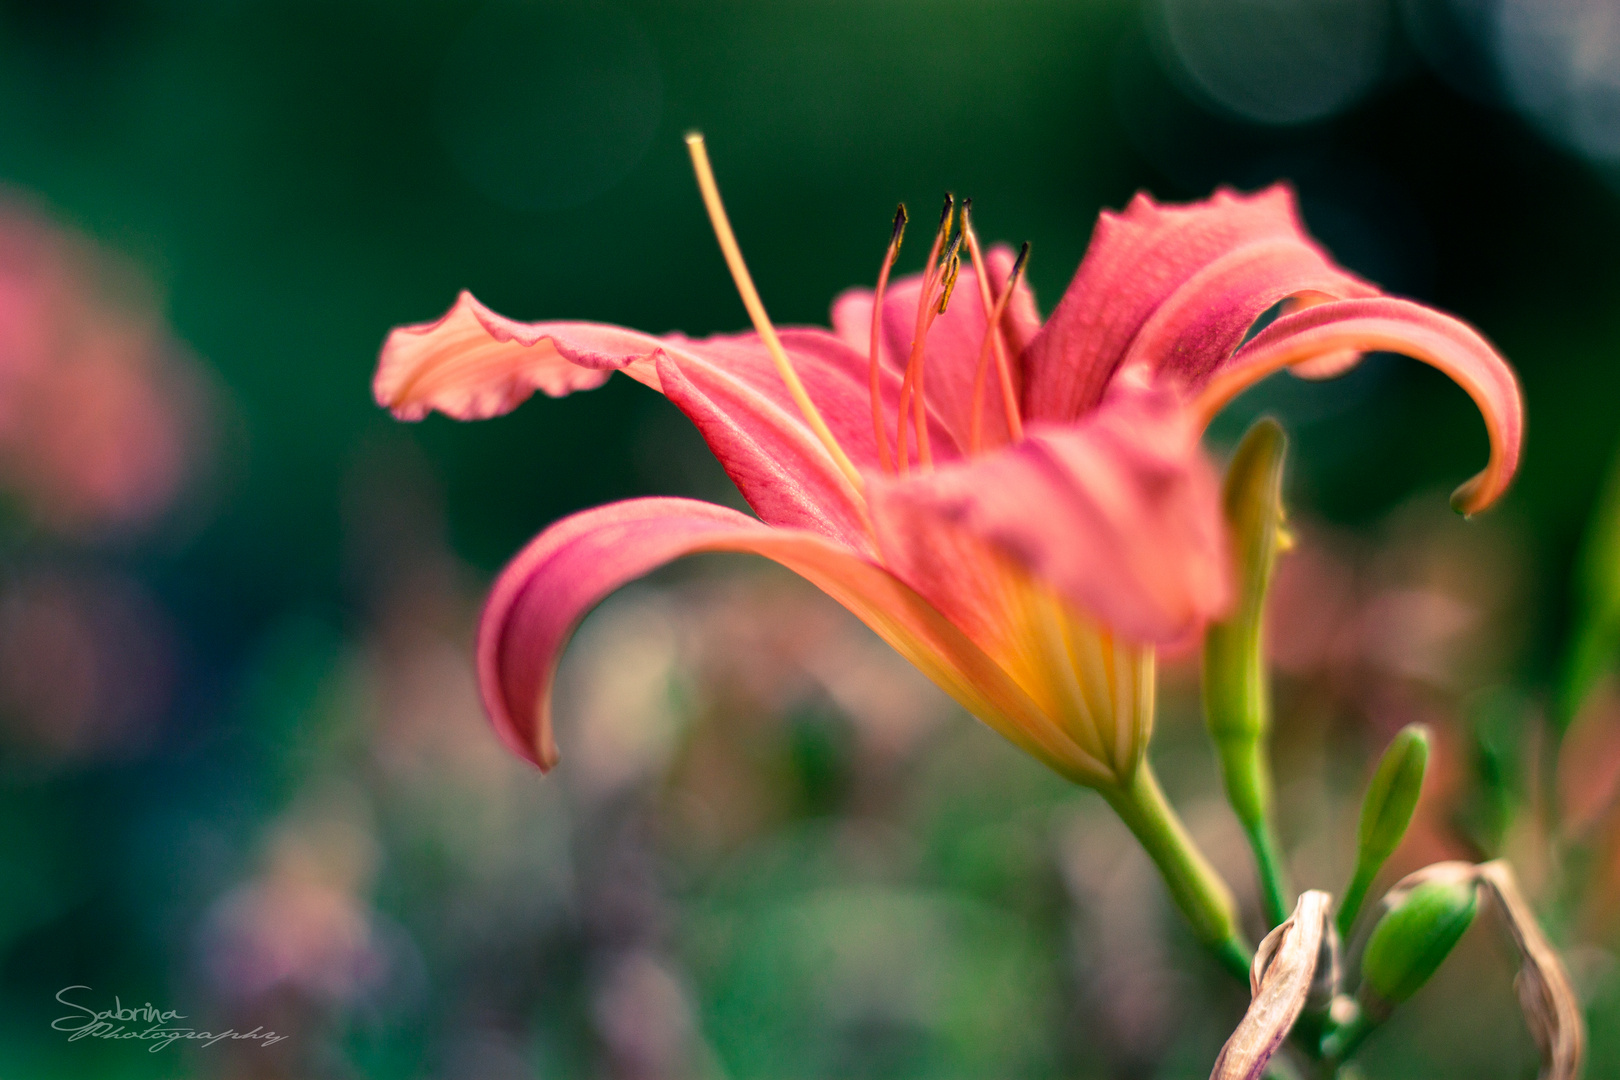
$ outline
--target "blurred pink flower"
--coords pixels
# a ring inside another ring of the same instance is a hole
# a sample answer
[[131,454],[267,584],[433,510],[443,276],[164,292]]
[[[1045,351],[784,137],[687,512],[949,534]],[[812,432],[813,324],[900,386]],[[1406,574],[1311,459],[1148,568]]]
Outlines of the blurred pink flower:
[[[949,247],[949,206],[922,273],[886,287],[902,219],[874,291],[851,290],[833,305],[833,330],[772,328],[737,253],[703,158],[698,171],[721,242],[759,333],[696,340],[585,323],[518,323],[491,312],[465,292],[440,321],[395,329],[383,347],[374,384],[377,401],[409,420],[435,409],[464,420],[505,413],[537,389],[555,396],[600,385],[616,369],[662,392],[692,419],[760,518],[685,499],[637,499],[577,514],[547,529],[501,574],[483,614],[478,665],[486,705],[508,747],[546,769],[556,762],[549,701],[558,656],[580,618],[608,592],[676,557],[701,550],[751,551],[779,561],[830,593],[982,720],[1042,761],[1083,784],[1118,785],[1135,775],[1151,725],[1155,647],[1190,640],[1227,602],[1228,570],[1214,472],[1197,443],[1204,423],[1246,385],[1284,366],[1318,377],[1342,372],[1365,350],[1403,351],[1451,374],[1480,404],[1491,439],[1491,461],[1454,499],[1468,513],[1485,507],[1503,491],[1517,466],[1522,420],[1517,382],[1503,359],[1468,325],[1419,305],[1389,297],[1337,267],[1303,232],[1287,187],[1173,208],[1140,196],[1121,214],[1104,214],[1074,282],[1043,326],[1011,252],[997,247],[984,259],[967,219]],[[1255,320],[1286,300],[1290,310],[1246,342]],[[947,306],[959,273],[969,298]]]
[[346,1004],[378,985],[387,973],[386,956],[376,937],[368,904],[359,895],[369,882],[375,859],[374,840],[364,828],[340,814],[284,824],[272,840],[263,872],[218,901],[205,920],[201,939],[205,969],[217,989],[233,1000],[254,1000],[279,990],[290,990],[314,1002],[330,1005]]
[[82,756],[139,750],[147,741],[170,703],[177,671],[172,627],[153,598],[132,581],[106,572],[13,567],[0,594],[0,710],[11,741],[51,756]]
[[20,203],[0,198],[0,485],[16,493],[32,517],[55,531],[78,533],[145,523],[174,501],[200,434],[204,391],[198,373],[167,335],[133,277],[106,255]]
[[1600,687],[1561,741],[1557,764],[1557,789],[1560,813],[1564,827],[1574,834],[1592,831],[1607,814],[1620,818],[1620,694],[1613,685],[1605,684]]

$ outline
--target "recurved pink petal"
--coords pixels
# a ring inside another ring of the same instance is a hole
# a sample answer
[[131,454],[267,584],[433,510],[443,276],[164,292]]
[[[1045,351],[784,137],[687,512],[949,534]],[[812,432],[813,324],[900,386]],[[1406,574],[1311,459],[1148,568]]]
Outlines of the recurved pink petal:
[[1277,319],[1216,370],[1199,392],[1193,407],[1205,425],[1230,400],[1254,382],[1284,367],[1374,351],[1396,352],[1423,361],[1447,374],[1471,395],[1483,415],[1490,442],[1490,457],[1484,470],[1455,490],[1452,505],[1467,515],[1487,508],[1506,490],[1518,467],[1524,428],[1523,400],[1516,376],[1504,358],[1475,329],[1460,320],[1406,300],[1378,297],[1320,304]]
[[398,327],[391,332],[383,345],[373,383],[375,399],[402,420],[418,420],[434,409],[458,419],[481,419],[507,413],[538,390],[554,397],[599,386],[617,369],[657,388],[651,356],[664,347],[657,337],[613,326],[579,322],[523,323],[500,316],[463,291],[449,311],[435,322]]
[[551,689],[560,655],[581,618],[612,590],[680,556],[705,551],[749,552],[766,556],[799,573],[841,603],[974,714],[991,723],[1028,752],[1062,770],[1067,766],[1059,748],[1041,742],[1039,715],[1030,699],[988,656],[917,593],[875,563],[811,532],[773,528],[738,512],[689,499],[651,498],[626,501],[573,515],[545,530],[502,571],[486,604],[478,631],[477,662],[484,703],[502,740],[513,751],[546,771],[559,760],[551,725]]
[[1196,427],[1172,390],[1145,387],[1146,372],[1134,372],[1119,380],[1102,406],[1073,425],[1032,427],[1023,442],[918,476],[871,482],[868,495],[883,562],[982,643],[1008,620],[996,607],[1004,600],[995,582],[974,588],[970,572],[977,561],[957,549],[975,542],[986,544],[1127,640],[1163,644],[1183,641],[1225,608],[1230,588],[1216,474],[1198,448]]
[[1377,289],[1336,266],[1302,229],[1291,188],[1282,183],[1250,196],[1222,189],[1207,201],[1181,206],[1162,205],[1139,193],[1122,213],[1102,213],[1083,262],[1053,314],[1025,352],[1023,400],[1027,419],[1066,422],[1097,405],[1115,371],[1138,361],[1187,382],[1199,382],[1233,351],[1257,318],[1280,301],[1295,296],[1323,299],[1376,295]]
[[[928,409],[950,433],[950,444],[963,454],[968,450],[974,377],[987,323],[973,267],[963,266],[946,313],[935,320],[925,342],[925,386]],[[903,373],[911,349],[922,282],[920,273],[895,280],[885,293],[880,344],[884,366],[895,373]],[[835,333],[864,358],[869,354],[873,290],[858,288],[845,291],[835,300],[831,315]],[[1017,357],[1041,327],[1034,299],[1025,279],[1020,279],[1003,320],[1015,388],[1021,377]],[[1007,429],[994,373],[987,380],[984,409],[984,436],[989,446],[1007,442]],[[1006,245],[995,245],[985,255],[996,296],[1010,276],[1017,257]],[[892,431],[894,410],[898,407],[898,392],[885,392],[884,402]]]

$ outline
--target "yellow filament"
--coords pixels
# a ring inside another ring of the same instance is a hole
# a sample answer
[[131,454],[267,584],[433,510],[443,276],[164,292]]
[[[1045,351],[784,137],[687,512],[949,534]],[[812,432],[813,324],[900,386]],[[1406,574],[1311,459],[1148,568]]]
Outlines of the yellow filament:
[[764,308],[738,246],[721,199],[701,134],[695,132],[687,135],[686,140],[698,184],[716,237],[743,303],[779,374],[808,425],[857,492],[865,491],[861,475],[834,436],[812,401],[792,365]]

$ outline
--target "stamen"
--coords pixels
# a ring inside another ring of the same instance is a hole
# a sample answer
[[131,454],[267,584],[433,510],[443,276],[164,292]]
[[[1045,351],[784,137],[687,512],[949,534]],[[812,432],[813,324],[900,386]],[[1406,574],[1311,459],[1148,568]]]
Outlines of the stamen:
[[922,404],[922,344],[935,315],[932,289],[940,282],[940,250],[944,245],[944,237],[951,235],[951,218],[956,207],[956,197],[947,190],[944,194],[944,209],[940,211],[940,225],[928,249],[928,259],[923,264],[922,288],[917,295],[917,321],[912,329],[912,346],[906,360],[906,376],[901,382],[901,406],[894,422],[897,464],[902,475],[910,470],[910,456],[906,449],[906,421],[912,413],[915,392],[915,415],[917,419],[917,456],[923,465],[933,465],[933,456],[928,447],[928,431],[927,410]]
[[963,238],[960,230],[953,240],[944,260],[942,274],[943,285],[940,299],[937,308],[937,314],[943,315],[946,311],[953,290],[958,277],[960,266],[960,257],[959,253]]
[[[959,230],[944,255],[935,279],[940,291],[938,302],[928,310],[922,331],[914,341],[911,361],[915,363],[916,376],[915,380],[914,413],[918,443],[919,460],[923,466],[932,468],[932,458],[927,426],[926,399],[924,381],[926,366],[925,340],[935,318],[945,313],[959,273],[962,235]],[[965,200],[963,205],[964,213],[970,200]]]
[[885,472],[894,473],[895,467],[890,451],[884,415],[880,383],[880,342],[884,296],[892,268],[899,251],[908,219],[906,209],[903,203],[897,207],[890,241],[881,267],[873,297],[871,320],[869,354],[869,370],[871,405],[875,436],[881,466]]
[[835,438],[809,396],[783,348],[754,285],[733,233],[721,199],[701,134],[694,132],[685,136],[699,187],[718,242],[745,307],[783,381],[805,420],[839,468],[858,492],[864,491],[864,484],[859,472]]
[[1023,438],[1022,422],[1001,335],[1001,321],[1027,262],[1029,243],[1024,243],[1003,290],[992,307],[989,297],[988,267],[979,252],[976,236],[969,230],[969,245],[980,286],[981,301],[986,311],[986,332],[976,367],[970,417],[970,453],[978,453],[982,448],[982,415],[986,373],[991,355],[995,356],[1005,415],[1010,437],[1016,442]]

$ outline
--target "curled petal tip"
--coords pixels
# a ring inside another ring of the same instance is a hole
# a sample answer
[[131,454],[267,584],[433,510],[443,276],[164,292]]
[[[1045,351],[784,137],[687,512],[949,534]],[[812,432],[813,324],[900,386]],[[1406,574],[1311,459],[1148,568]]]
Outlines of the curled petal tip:
[[445,314],[432,322],[395,327],[384,342],[373,381],[374,399],[401,420],[420,420],[434,410],[459,419],[483,419],[508,412],[537,391],[555,397],[600,386],[615,369],[656,387],[652,356],[663,346],[658,338],[612,326],[574,322],[523,323],[500,316],[464,290]]
[[1488,492],[1486,488],[1487,472],[1481,472],[1455,489],[1450,498],[1451,508],[1466,519],[1471,519],[1478,513],[1488,508],[1500,494]]
[[1523,395],[1512,367],[1478,331],[1462,321],[1410,301],[1387,297],[1367,297],[1321,303],[1280,317],[1235,353],[1200,390],[1195,407],[1204,423],[1247,386],[1279,369],[1341,357],[1348,353],[1396,352],[1427,363],[1448,376],[1471,396],[1481,412],[1490,442],[1490,459],[1485,469],[1455,491],[1450,503],[1459,512],[1470,517],[1493,505],[1506,490],[1518,468],[1524,432]]

